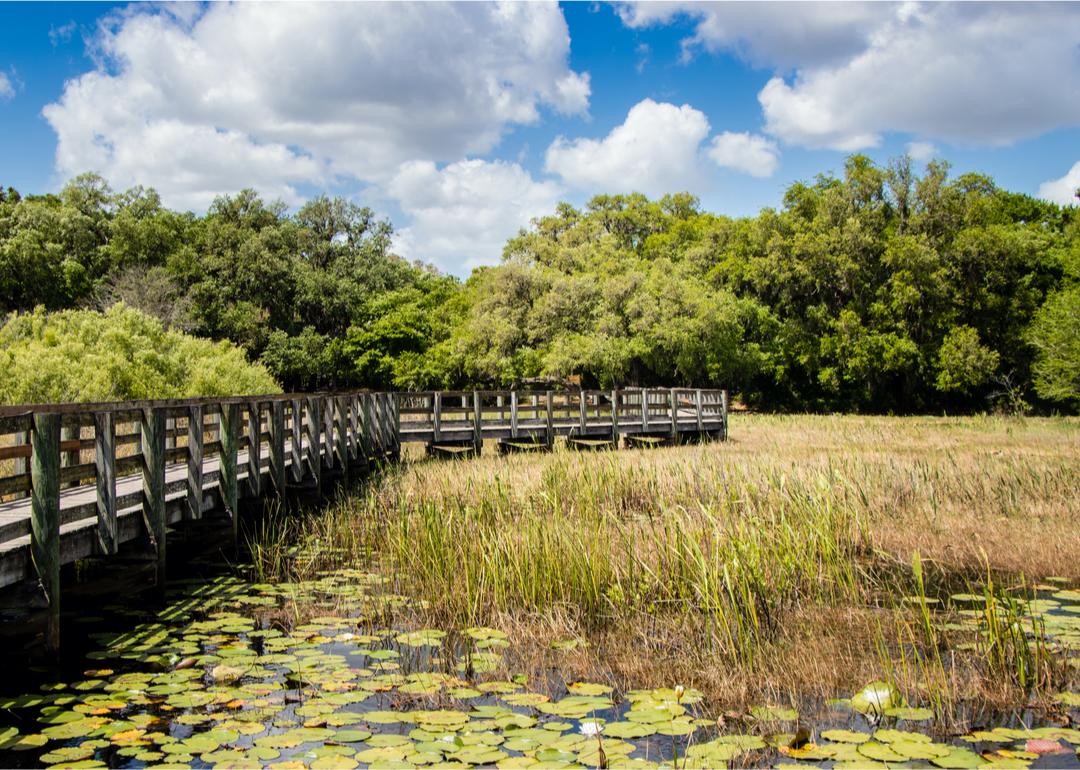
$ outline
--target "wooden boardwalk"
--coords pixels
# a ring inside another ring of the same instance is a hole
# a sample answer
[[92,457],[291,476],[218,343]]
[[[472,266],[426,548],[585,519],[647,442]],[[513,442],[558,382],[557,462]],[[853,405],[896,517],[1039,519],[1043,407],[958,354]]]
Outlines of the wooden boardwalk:
[[234,543],[238,530],[238,503],[243,498],[283,495],[291,488],[319,489],[325,479],[365,471],[370,465],[399,457],[403,443],[423,443],[431,454],[479,453],[487,440],[503,451],[550,448],[560,436],[572,446],[589,447],[675,442],[706,437],[724,439],[727,435],[727,399],[725,390],[636,389],[611,391],[342,393],[92,404],[0,406],[0,588],[27,580],[38,580],[51,608],[47,645],[58,647],[60,566],[79,559],[115,555],[123,543],[142,540],[156,556],[159,582],[164,580],[169,526],[213,515],[231,521]]

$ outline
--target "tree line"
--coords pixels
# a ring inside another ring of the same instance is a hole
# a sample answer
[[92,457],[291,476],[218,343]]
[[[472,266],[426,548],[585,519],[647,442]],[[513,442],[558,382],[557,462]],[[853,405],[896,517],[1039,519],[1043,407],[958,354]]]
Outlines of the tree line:
[[116,305],[154,317],[164,330],[233,343],[287,391],[337,387],[414,388],[510,387],[523,382],[579,377],[584,386],[687,385],[728,387],[750,405],[766,409],[895,412],[1061,409],[1080,407],[1080,211],[1001,189],[983,174],[950,177],[948,164],[931,161],[919,175],[905,156],[883,167],[854,154],[839,174],[790,185],[779,208],[740,219],[709,213],[689,194],[597,196],[580,209],[564,203],[507,242],[501,265],[477,269],[464,282],[393,254],[391,223],[342,198],[317,197],[294,212],[249,190],[216,199],[204,216],[168,210],[151,188],[115,192],[97,175],[78,176],[57,195],[23,196],[11,189],[0,193],[0,304],[8,315],[76,309],[106,311]]

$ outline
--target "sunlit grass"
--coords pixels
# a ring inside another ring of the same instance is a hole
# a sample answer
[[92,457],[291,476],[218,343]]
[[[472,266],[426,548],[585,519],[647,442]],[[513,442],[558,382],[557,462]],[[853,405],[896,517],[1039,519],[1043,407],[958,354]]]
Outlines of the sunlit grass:
[[[425,621],[459,628],[481,624],[513,627],[518,637],[533,640],[530,666],[551,663],[550,643],[572,635],[593,640],[587,651],[561,657],[556,665],[648,685],[678,680],[701,687],[714,699],[832,695],[874,676],[887,676],[917,698],[946,710],[965,697],[1002,703],[1055,688],[1070,674],[1041,640],[1017,631],[1025,585],[1052,575],[1080,578],[1080,501],[1080,421],[1070,419],[790,417],[735,417],[726,444],[580,454],[565,449],[550,454],[404,463],[325,512],[255,538],[256,559],[264,576],[310,573],[344,561],[376,560],[401,590],[426,601]],[[930,601],[976,585],[986,587],[985,636],[970,649],[941,629],[947,613]],[[306,549],[285,559],[301,528]]]

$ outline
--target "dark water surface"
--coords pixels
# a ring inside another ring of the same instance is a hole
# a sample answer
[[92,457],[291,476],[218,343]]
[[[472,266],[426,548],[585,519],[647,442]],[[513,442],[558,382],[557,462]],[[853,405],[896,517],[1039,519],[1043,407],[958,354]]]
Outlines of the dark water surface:
[[[0,682],[0,767],[238,767],[326,768],[471,767],[694,767],[812,765],[824,767],[1080,767],[1080,695],[1063,693],[1060,710],[977,717],[983,729],[948,737],[936,733],[931,715],[913,704],[883,703],[867,717],[844,697],[805,718],[786,708],[762,708],[718,728],[715,716],[698,709],[702,694],[690,689],[643,690],[617,694],[601,684],[577,683],[531,688],[525,677],[498,678],[502,653],[513,641],[494,629],[472,628],[450,635],[439,629],[403,629],[394,624],[411,600],[394,593],[377,572],[344,569],[304,582],[269,584],[246,581],[221,562],[195,559],[185,565],[187,576],[170,583],[164,604],[118,588],[108,597],[66,597],[65,656],[57,665],[27,666],[24,648],[5,638],[6,671]],[[1080,596],[1063,584],[1043,587],[1033,608],[1052,643],[1076,646],[1080,636]]]

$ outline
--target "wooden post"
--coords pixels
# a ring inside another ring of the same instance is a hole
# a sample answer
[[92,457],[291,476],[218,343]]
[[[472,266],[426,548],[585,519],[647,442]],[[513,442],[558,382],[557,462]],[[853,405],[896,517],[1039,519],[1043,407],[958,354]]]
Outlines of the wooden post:
[[703,422],[703,412],[702,393],[701,389],[697,389],[695,393],[695,403],[696,413],[697,429],[699,436],[704,433]]
[[381,414],[382,410],[381,403],[381,394],[375,393],[372,396],[371,410],[372,426],[372,446],[373,456],[377,456],[381,455],[383,448],[383,430]]
[[239,405],[235,403],[221,404],[219,437],[221,448],[219,459],[219,487],[223,506],[231,520],[234,552],[238,551],[239,523],[237,466],[239,435]]
[[[333,435],[333,447],[332,454],[337,457],[343,474],[347,474],[348,466],[347,443],[347,412],[345,403],[342,397],[337,396],[330,399],[329,403],[332,410],[334,426]],[[333,463],[333,456],[330,461]]]
[[281,400],[273,400],[271,406],[269,425],[269,454],[270,476],[276,495],[280,497],[284,495],[286,483],[285,460],[285,402]]
[[388,393],[387,398],[388,406],[391,414],[389,427],[392,432],[393,454],[395,460],[400,459],[401,447],[400,410],[399,395],[396,393]]
[[[13,475],[21,475],[28,472],[28,460],[24,457],[18,457],[13,460]],[[20,430],[14,434],[14,445],[19,446],[24,445],[29,443],[29,431]]]
[[482,407],[481,405],[480,392],[473,390],[473,434],[474,454],[481,455],[483,443],[482,424]]
[[438,442],[441,438],[441,422],[442,400],[442,392],[436,391],[433,395],[433,435],[434,441]]
[[304,414],[303,429],[307,436],[307,444],[305,450],[305,461],[314,486],[318,489],[321,479],[321,460],[319,454],[319,450],[321,439],[321,419],[319,413],[319,404],[318,399],[308,397],[306,401],[306,406]]
[[360,442],[362,454],[366,462],[371,460],[374,456],[374,442],[372,424],[372,394],[366,393],[361,396],[361,433]]
[[95,455],[98,529],[98,542],[102,555],[116,555],[118,548],[115,456],[115,427],[113,412],[99,412],[94,415],[95,423]]
[[349,427],[349,436],[348,449],[350,460],[355,461],[359,458],[360,454],[359,449],[358,405],[358,398],[355,394],[348,397]]
[[619,389],[613,389],[611,393],[611,407],[612,429],[612,440],[616,447],[618,447],[619,439],[619,417],[618,413]]
[[677,394],[675,389],[669,389],[669,404],[671,424],[671,436],[673,443],[678,444],[679,435],[678,422],[678,403]]
[[549,389],[546,393],[546,434],[545,438],[547,447],[549,448],[553,447],[554,441],[553,408],[553,393]]
[[80,429],[78,425],[64,425],[62,419],[61,428],[61,468],[71,467],[79,464],[79,451],[68,448],[73,442],[80,439]]
[[31,548],[32,558],[48,603],[48,619],[45,641],[47,650],[55,651],[59,650],[60,583],[60,459],[61,415],[35,412],[31,437]]
[[165,462],[165,414],[162,408],[143,409],[141,422],[143,517],[156,554],[157,570],[156,578],[159,591],[164,591],[166,575]]
[[258,497],[261,493],[261,411],[257,402],[252,401],[247,404],[247,438],[248,446],[247,461],[249,494],[253,497]]
[[583,390],[579,390],[579,425],[581,434],[584,438],[586,434],[587,428],[587,393]]
[[721,439],[722,440],[726,441],[728,437],[728,392],[726,389],[721,391],[722,426]]
[[511,434],[514,439],[518,438],[518,392],[514,389],[511,393]]
[[334,466],[334,419],[333,398],[327,397],[321,398],[321,406],[323,419],[324,441],[322,448],[325,468],[332,470]]
[[291,402],[291,434],[290,439],[291,475],[294,483],[302,483],[304,475],[304,463],[302,451],[303,407],[301,400],[294,398]]
[[187,484],[186,517],[191,520],[197,520],[202,517],[203,491],[204,420],[204,411],[202,405],[194,405],[189,407],[187,437]]
[[649,430],[649,415],[648,392],[647,388],[640,389],[641,405],[641,411],[642,427],[643,433],[647,433]]

